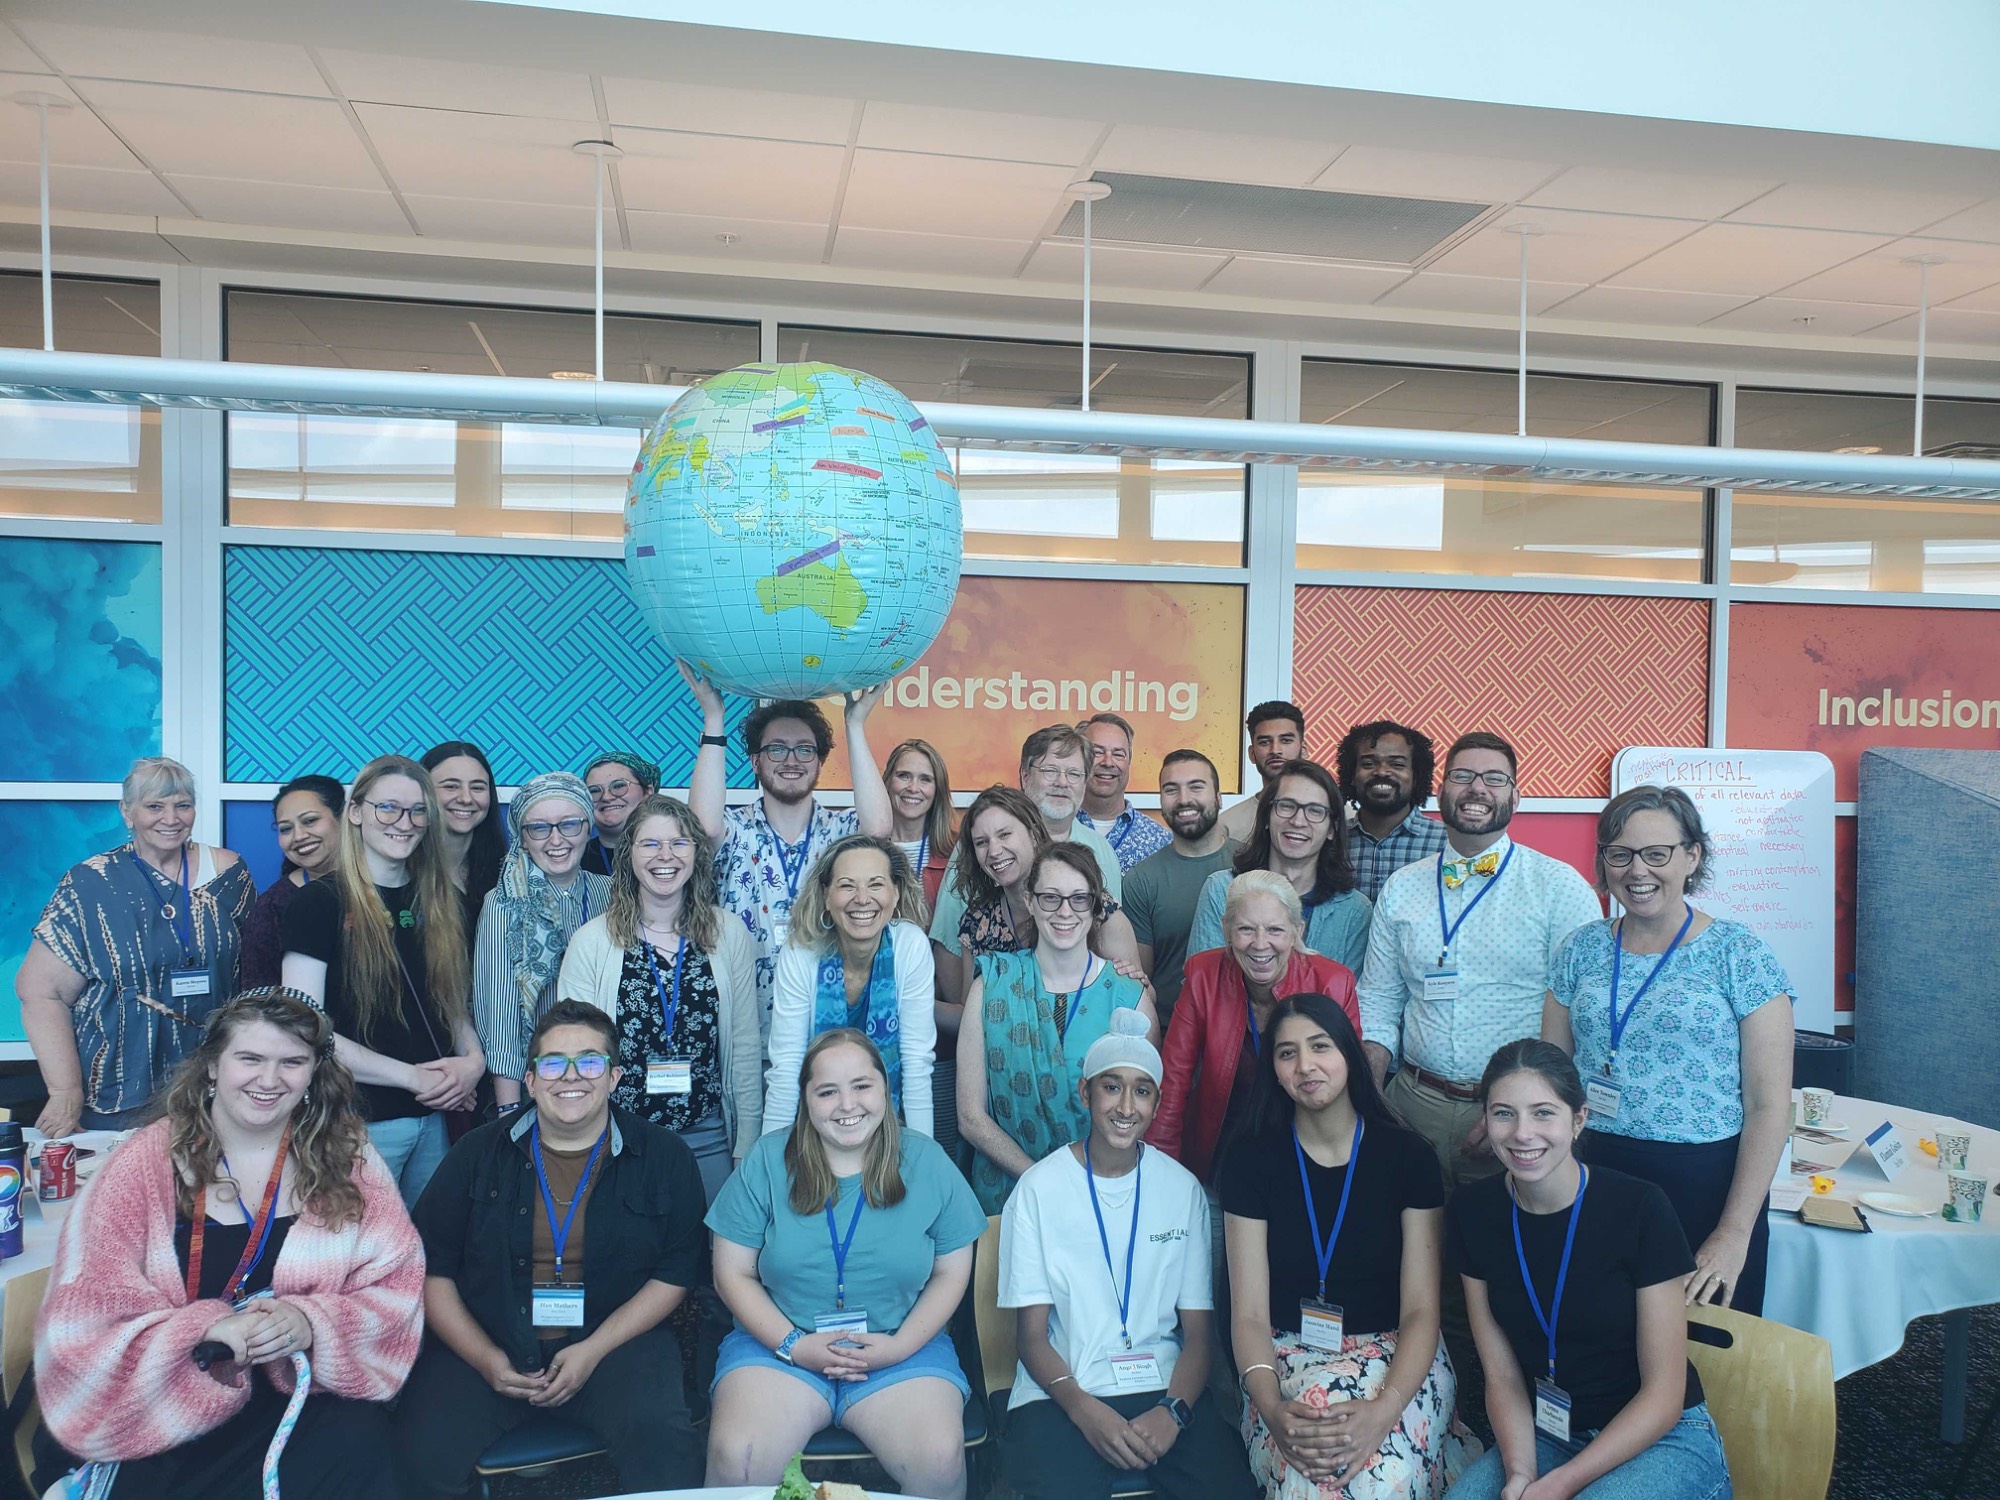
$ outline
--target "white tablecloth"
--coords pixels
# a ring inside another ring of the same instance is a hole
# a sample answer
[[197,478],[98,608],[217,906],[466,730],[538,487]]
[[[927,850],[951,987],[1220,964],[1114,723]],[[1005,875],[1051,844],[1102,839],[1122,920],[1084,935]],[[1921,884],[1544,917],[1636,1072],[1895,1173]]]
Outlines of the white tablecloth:
[[[1856,1203],[1874,1231],[1866,1234],[1805,1226],[1794,1214],[1772,1212],[1765,1317],[1826,1337],[1831,1345],[1834,1374],[1838,1379],[1894,1355],[1903,1344],[1907,1324],[1919,1317],[2000,1302],[2000,1199],[1988,1194],[1984,1221],[1975,1225],[1896,1217],[1857,1204],[1862,1192],[1892,1192],[1938,1208],[1945,1197],[1945,1172],[1917,1144],[1943,1126],[1967,1129],[1973,1139],[1969,1167],[2000,1183],[2000,1133],[1914,1110],[1841,1097],[1831,1118],[1850,1127],[1846,1140],[1858,1141],[1886,1120],[1895,1124],[1913,1163],[1892,1183],[1857,1154],[1835,1172],[1832,1195]],[[1799,1158],[1826,1159],[1831,1150],[1795,1140]]]

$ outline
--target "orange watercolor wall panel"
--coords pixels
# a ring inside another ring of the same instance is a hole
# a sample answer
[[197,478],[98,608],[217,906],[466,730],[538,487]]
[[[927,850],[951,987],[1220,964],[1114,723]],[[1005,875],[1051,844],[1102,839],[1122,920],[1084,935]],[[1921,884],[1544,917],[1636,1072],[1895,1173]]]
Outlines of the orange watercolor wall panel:
[[1303,585],[1297,592],[1293,680],[1298,702],[1309,718],[1307,742],[1314,756],[1331,763],[1339,737],[1350,724],[1385,717],[1413,724],[1444,746],[1459,733],[1486,729],[1508,738],[1521,758],[1522,794],[1529,796],[1605,797],[1612,755],[1628,744],[1706,744],[1710,605],[1693,599]]
[[1811,749],[1826,754],[1835,765],[1837,798],[1854,800],[1859,754],[1878,745],[1990,750],[2000,746],[2000,611],[1856,605],[1738,603],[1731,605],[1727,713],[1728,744],[1748,748]]
[[[1245,590],[1231,585],[966,577],[940,636],[918,664],[895,679],[890,695],[869,719],[869,745],[881,757],[903,738],[925,737],[944,754],[955,791],[974,791],[994,782],[1016,784],[1020,743],[1034,730],[1058,722],[1076,723],[1099,711],[1116,711],[1132,723],[1137,734],[1130,787],[1136,792],[1155,791],[1160,759],[1173,748],[1197,748],[1215,761],[1230,792],[1240,775]],[[822,783],[833,789],[851,786],[845,755],[837,748]],[[827,703],[828,717],[838,724],[838,703]]]

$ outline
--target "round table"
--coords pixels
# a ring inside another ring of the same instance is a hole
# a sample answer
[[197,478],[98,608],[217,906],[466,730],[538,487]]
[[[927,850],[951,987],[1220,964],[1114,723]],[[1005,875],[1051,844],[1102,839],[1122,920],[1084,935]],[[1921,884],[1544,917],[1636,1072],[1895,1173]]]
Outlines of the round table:
[[[2000,1132],[1903,1107],[1840,1096],[1831,1119],[1850,1128],[1842,1140],[1856,1143],[1852,1154],[1834,1171],[1832,1195],[1855,1203],[1873,1231],[1865,1234],[1806,1226],[1794,1213],[1772,1212],[1765,1317],[1827,1338],[1836,1379],[1888,1358],[1901,1349],[1908,1323],[1921,1316],[1946,1314],[1943,1435],[1948,1442],[1962,1441],[1970,1308],[2000,1302],[2000,1200],[1988,1194],[1985,1218],[1978,1224],[1950,1223],[1940,1217],[1898,1218],[1857,1202],[1863,1192],[1892,1192],[1936,1209],[1946,1196],[1946,1173],[1918,1145],[1942,1128],[1963,1128],[1973,1137],[1968,1167],[2000,1183]],[[1859,1143],[1886,1120],[1893,1124],[1911,1158],[1910,1166],[1892,1182],[1882,1177]],[[1838,1157],[1846,1149],[1793,1140],[1795,1159],[1821,1161]]]

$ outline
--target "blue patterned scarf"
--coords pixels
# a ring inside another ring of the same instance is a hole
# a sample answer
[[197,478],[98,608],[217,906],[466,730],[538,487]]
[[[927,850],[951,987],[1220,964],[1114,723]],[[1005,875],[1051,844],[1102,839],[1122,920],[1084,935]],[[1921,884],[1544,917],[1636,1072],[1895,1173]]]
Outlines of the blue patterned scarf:
[[862,1031],[882,1054],[893,1108],[901,1115],[901,1080],[899,1003],[891,932],[885,927],[875,953],[858,1016],[847,1003],[843,962],[837,945],[821,958],[817,972],[812,1037],[841,1027],[852,1026]]

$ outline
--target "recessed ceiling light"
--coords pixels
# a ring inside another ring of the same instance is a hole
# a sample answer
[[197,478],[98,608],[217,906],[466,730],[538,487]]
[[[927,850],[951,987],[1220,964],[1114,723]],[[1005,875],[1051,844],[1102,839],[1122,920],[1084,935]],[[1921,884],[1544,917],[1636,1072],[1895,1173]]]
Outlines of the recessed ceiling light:
[[1858,455],[1874,455],[1882,453],[1884,449],[1879,445],[1855,445],[1837,448],[1833,451],[1839,454]]
[[590,381],[596,378],[592,372],[572,370],[556,370],[549,372],[549,378],[556,380],[573,381]]

